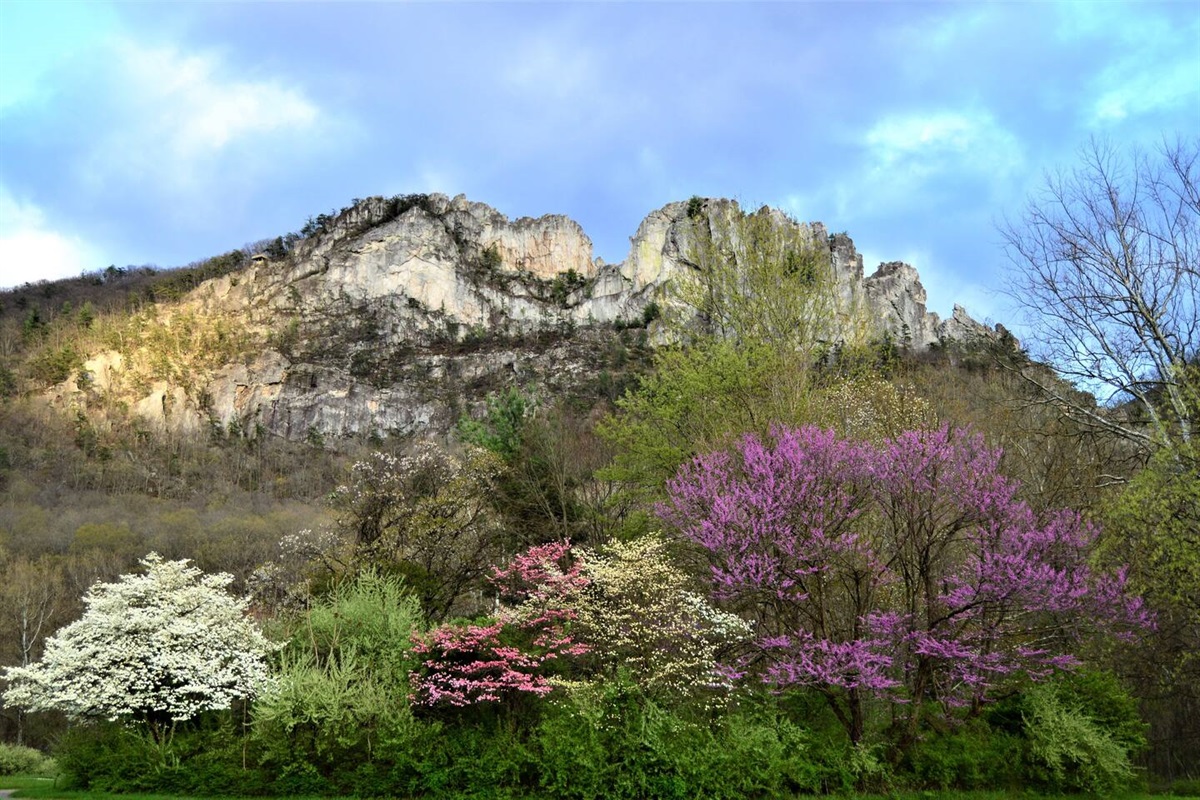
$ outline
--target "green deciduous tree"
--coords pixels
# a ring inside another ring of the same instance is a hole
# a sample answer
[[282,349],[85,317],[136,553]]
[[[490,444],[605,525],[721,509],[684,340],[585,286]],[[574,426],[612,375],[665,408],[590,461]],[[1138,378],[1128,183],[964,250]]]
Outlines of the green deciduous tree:
[[836,351],[855,353],[867,344],[874,332],[850,286],[840,286],[833,269],[828,242],[813,229],[767,207],[748,215],[729,201],[702,201],[689,205],[686,219],[677,220],[683,264],[663,300],[663,328],[673,344],[656,352],[653,372],[619,402],[619,411],[601,427],[601,433],[617,446],[616,459],[606,474],[655,495],[683,461],[706,449],[723,447],[745,431],[768,432],[772,424],[795,425],[818,420],[822,404],[816,393],[838,380],[827,368]]
[[1142,646],[1120,658],[1120,667],[1135,681],[1151,726],[1151,766],[1158,775],[1198,777],[1193,767],[1200,762],[1200,743],[1195,736],[1195,721],[1200,713],[1200,454],[1192,448],[1160,451],[1106,508],[1105,556],[1114,563],[1129,563],[1129,581],[1157,613],[1157,627]]

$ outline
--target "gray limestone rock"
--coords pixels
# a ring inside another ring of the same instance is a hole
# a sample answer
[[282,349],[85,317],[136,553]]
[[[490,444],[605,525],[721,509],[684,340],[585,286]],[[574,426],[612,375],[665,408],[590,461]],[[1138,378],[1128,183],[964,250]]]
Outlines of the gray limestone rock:
[[[257,354],[197,377],[191,390],[155,383],[148,394],[128,397],[134,412],[158,425],[183,433],[233,423],[297,440],[316,433],[333,436],[391,432],[403,434],[453,425],[455,410],[480,401],[487,390],[515,380],[562,387],[595,373],[595,355],[586,342],[586,332],[640,320],[649,302],[663,303],[666,284],[689,268],[696,226],[715,222],[741,212],[734,200],[672,202],[647,215],[631,238],[628,256],[617,265],[594,259],[591,241],[577,223],[561,214],[511,220],[486,204],[436,194],[363,200],[324,222],[283,260],[259,259],[244,271],[207,282],[185,299],[183,306],[199,314],[231,314],[269,346]],[[959,305],[944,323],[926,309],[926,294],[915,268],[900,262],[883,263],[865,279],[863,260],[848,234],[829,234],[823,223],[798,223],[775,209],[762,209],[776,226],[798,226],[805,237],[827,249],[843,305],[864,304],[871,318],[898,343],[918,350],[947,339],[966,341],[1005,334],[976,322]],[[121,392],[122,361],[116,354],[101,354],[86,363],[98,390]]]

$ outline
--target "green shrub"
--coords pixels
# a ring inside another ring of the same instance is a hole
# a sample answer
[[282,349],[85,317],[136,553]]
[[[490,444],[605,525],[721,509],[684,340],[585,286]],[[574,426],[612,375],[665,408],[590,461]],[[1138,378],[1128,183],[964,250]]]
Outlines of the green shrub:
[[19,775],[52,775],[56,770],[56,765],[53,759],[33,748],[23,746],[0,743],[0,776]]
[[106,792],[148,792],[157,788],[156,773],[162,764],[161,753],[145,738],[116,722],[99,722],[69,727],[59,741],[55,750],[56,760],[66,779],[66,788]]
[[643,327],[648,326],[653,322],[661,317],[661,309],[657,302],[651,301],[643,308],[641,320]]
[[1200,779],[1181,779],[1173,782],[1170,787],[1169,794],[1181,797],[1200,797]]
[[230,712],[209,712],[179,728],[168,743],[159,747],[136,729],[113,722],[99,722],[71,726],[61,738],[56,749],[57,762],[68,788],[117,793],[154,793],[176,795],[245,795],[267,792],[267,780],[244,748],[249,743],[241,734],[241,727]]
[[0,363],[0,399],[16,396],[18,390],[18,385],[16,377],[10,368]]
[[1127,787],[1133,782],[1135,776],[1130,758],[1130,746],[1121,738],[1121,730],[1106,726],[1092,715],[1069,685],[1059,682],[1050,682],[1033,687],[1024,696],[1023,718],[1027,740],[1027,757],[1031,776],[1046,788],[1056,791],[1085,791],[1103,794]]
[[[438,736],[422,741],[423,747],[415,752],[419,757],[412,794],[419,797],[474,798],[526,798],[530,796],[528,787],[536,784],[538,775],[543,768],[519,724],[521,716],[503,713],[498,709],[470,709],[464,718],[438,728]],[[406,786],[393,786],[393,793]],[[393,770],[400,773],[398,764]]]
[[68,379],[72,373],[82,368],[83,363],[82,359],[70,344],[60,348],[48,349],[29,361],[30,378],[44,386],[51,386],[62,382]]
[[755,705],[713,719],[698,709],[667,710],[643,694],[626,678],[605,685],[578,687],[551,704],[535,735],[538,750],[541,786],[554,798],[793,798],[797,792],[818,792],[828,781],[825,767],[810,757],[810,734],[780,714],[771,704]]
[[929,733],[906,754],[901,766],[915,786],[925,789],[949,789],[968,790],[1019,786],[1021,779],[1022,742],[1019,736],[991,728],[980,720],[948,732]]
[[326,793],[359,780],[353,776],[360,765],[374,761],[382,741],[390,742],[393,750],[413,737],[416,724],[408,707],[407,674],[412,665],[409,653],[411,634],[419,624],[419,605],[399,579],[368,572],[337,586],[329,595],[316,601],[297,627],[288,649],[282,653],[278,690],[254,703],[253,745],[263,766],[277,783],[276,791],[284,793]]

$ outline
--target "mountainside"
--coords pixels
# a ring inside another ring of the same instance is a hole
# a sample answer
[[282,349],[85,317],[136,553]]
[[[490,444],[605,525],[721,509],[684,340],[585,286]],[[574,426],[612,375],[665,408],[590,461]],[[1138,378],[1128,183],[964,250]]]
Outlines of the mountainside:
[[[450,427],[466,407],[502,386],[514,383],[552,393],[615,391],[612,374],[664,336],[654,318],[669,300],[668,283],[692,268],[696,234],[720,217],[741,213],[733,201],[693,199],[669,204],[647,216],[632,238],[628,258],[614,265],[593,257],[592,243],[577,223],[560,215],[511,220],[485,204],[435,194],[363,199],[338,214],[310,221],[303,238],[277,242],[241,269],[206,281],[179,300],[106,337],[107,350],[84,354],[83,368],[52,388],[48,396],[60,408],[119,400],[144,420],[180,433],[215,427],[267,432],[291,439],[409,433]],[[842,305],[862,307],[882,335],[917,352],[939,342],[1002,335],[972,320],[960,306],[945,322],[925,309],[926,294],[913,266],[887,262],[865,278],[862,259],[847,234],[830,235],[821,223],[797,223],[780,212],[762,208],[776,226],[798,226],[805,240],[827,256]]]

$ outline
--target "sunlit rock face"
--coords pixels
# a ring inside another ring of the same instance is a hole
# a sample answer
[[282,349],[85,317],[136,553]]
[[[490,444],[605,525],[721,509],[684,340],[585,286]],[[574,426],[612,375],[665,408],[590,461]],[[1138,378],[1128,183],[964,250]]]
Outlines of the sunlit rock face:
[[[205,283],[186,299],[183,307],[202,315],[224,315],[245,325],[259,345],[242,359],[194,377],[187,393],[156,383],[149,393],[129,397],[134,412],[171,430],[188,431],[232,425],[293,438],[445,430],[491,390],[511,383],[566,388],[595,376],[598,356],[620,328],[641,324],[648,304],[667,302],[667,284],[693,268],[697,225],[741,212],[732,200],[673,202],[647,215],[631,238],[628,256],[616,265],[594,258],[592,242],[576,222],[560,214],[512,220],[485,204],[436,194],[362,200],[321,224],[281,259],[259,261],[243,271]],[[792,226],[818,250],[827,250],[842,305],[863,307],[879,333],[916,350],[942,340],[998,336],[958,307],[945,323],[925,310],[926,294],[914,267],[898,262],[885,263],[865,278],[863,260],[848,234],[830,235],[823,223],[798,223],[777,210],[763,209],[773,225]],[[121,364],[109,359],[97,379],[114,391],[121,390]]]

